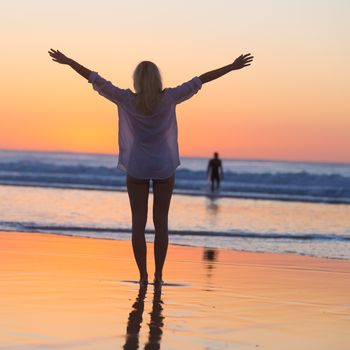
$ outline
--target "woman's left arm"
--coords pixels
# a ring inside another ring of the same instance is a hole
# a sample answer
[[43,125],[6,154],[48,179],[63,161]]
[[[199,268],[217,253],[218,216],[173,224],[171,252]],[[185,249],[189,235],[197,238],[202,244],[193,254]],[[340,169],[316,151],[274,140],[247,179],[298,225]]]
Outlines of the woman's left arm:
[[254,57],[249,53],[250,54],[241,55],[231,64],[225,66],[221,68],[210,71],[199,76],[200,80],[201,80],[202,84],[209,82],[218,78],[234,70],[242,69],[243,68],[250,65],[253,60]]
[[87,79],[89,79],[89,78],[91,71],[72,59],[68,57],[62,53],[58,50],[49,49],[51,50],[48,52],[52,58],[52,60],[61,64],[65,64],[68,65],[78,73],[82,76]]

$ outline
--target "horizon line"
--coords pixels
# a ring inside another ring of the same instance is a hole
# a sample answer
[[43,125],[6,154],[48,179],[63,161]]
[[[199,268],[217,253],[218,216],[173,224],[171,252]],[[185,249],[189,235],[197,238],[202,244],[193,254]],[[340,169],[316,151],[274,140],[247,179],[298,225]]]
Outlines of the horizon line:
[[[350,165],[350,162],[343,161],[335,161],[327,160],[329,161],[311,160],[303,160],[301,159],[293,160],[277,158],[250,158],[228,157],[220,157],[221,159],[241,161],[270,162],[300,163],[328,164]],[[89,151],[84,151],[62,150],[53,150],[31,149],[6,149],[0,148],[0,151],[9,152],[21,152],[52,153],[59,153],[76,154],[99,155],[103,155],[118,156],[118,153],[95,152]],[[209,159],[210,157],[191,155],[184,155],[179,158],[194,158]]]

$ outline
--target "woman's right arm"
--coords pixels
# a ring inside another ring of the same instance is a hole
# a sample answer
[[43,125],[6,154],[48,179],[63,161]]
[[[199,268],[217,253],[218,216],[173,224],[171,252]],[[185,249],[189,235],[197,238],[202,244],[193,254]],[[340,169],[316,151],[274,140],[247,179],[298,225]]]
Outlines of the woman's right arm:
[[68,65],[92,84],[94,90],[96,90],[100,95],[117,104],[121,103],[127,98],[129,94],[126,89],[121,89],[115,86],[109,81],[100,76],[97,72],[92,71],[89,69],[81,65],[58,50],[50,49],[49,53],[52,58],[52,60],[58,63]]
[[253,55],[252,57],[250,53],[249,54],[241,55],[231,64],[225,66],[221,68],[211,71],[210,71],[199,76],[199,78],[202,82],[202,84],[203,84],[216,79],[228,73],[233,70],[237,70],[250,65],[253,59]]
[[52,58],[52,60],[58,63],[63,64],[69,65],[69,66],[82,76],[87,79],[89,79],[89,78],[91,71],[72,59],[68,57],[58,50],[56,50],[50,49],[49,53]]

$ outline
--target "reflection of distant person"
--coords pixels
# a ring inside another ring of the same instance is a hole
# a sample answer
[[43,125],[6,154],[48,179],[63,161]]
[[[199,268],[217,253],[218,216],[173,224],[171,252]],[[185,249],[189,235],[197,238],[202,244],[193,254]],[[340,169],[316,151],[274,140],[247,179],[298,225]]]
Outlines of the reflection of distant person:
[[208,164],[207,173],[209,180],[210,178],[211,184],[211,191],[214,192],[214,190],[219,190],[220,184],[220,182],[223,178],[223,171],[222,162],[219,158],[217,152],[214,153],[214,158],[210,159]]
[[217,258],[217,250],[215,249],[208,248],[204,248],[203,257],[204,260],[211,261],[215,261]]

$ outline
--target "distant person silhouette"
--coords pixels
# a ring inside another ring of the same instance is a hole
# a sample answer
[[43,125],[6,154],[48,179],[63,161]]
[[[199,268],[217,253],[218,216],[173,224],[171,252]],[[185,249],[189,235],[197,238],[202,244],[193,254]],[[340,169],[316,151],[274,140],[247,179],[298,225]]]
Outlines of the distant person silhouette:
[[220,187],[220,182],[223,178],[223,171],[222,162],[219,158],[219,156],[217,152],[214,153],[214,158],[210,159],[208,164],[207,173],[208,176],[211,182],[211,191],[214,192],[214,190],[218,191]]
[[85,78],[100,95],[117,105],[119,121],[118,135],[119,149],[118,163],[117,167],[126,174],[126,182],[132,217],[132,244],[134,255],[140,274],[140,284],[148,284],[148,277],[146,261],[146,252],[145,229],[147,218],[150,182],[152,179],[153,195],[153,220],[155,229],[154,250],[155,265],[154,282],[162,285],[162,272],[168,248],[168,214],[174,185],[176,168],[180,165],[178,145],[178,135],[176,113],[176,105],[190,98],[200,90],[203,84],[218,78],[234,70],[238,70],[250,65],[253,59],[251,54],[240,55],[234,62],[220,68],[195,77],[176,87],[163,89],[161,76],[158,67],[150,61],[143,61],[138,64],[133,74],[133,82],[134,92],[130,89],[122,89],[114,85],[99,74],[84,67],[58,50],[50,49],[49,54],[55,62],[69,66],[79,74]]

